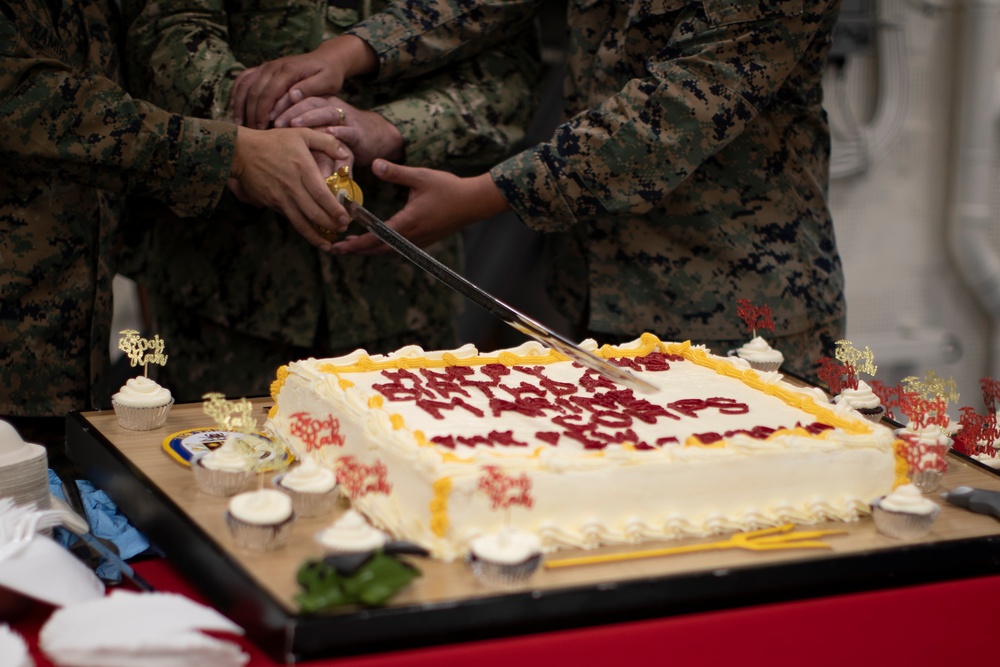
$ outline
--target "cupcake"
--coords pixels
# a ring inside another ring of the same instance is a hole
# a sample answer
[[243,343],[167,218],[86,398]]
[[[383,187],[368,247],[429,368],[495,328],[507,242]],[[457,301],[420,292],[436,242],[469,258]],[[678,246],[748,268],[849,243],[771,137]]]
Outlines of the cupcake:
[[329,527],[317,534],[316,539],[331,554],[348,554],[368,552],[385,547],[389,537],[382,531],[370,525],[362,515],[355,510],[351,509],[346,512]]
[[753,369],[760,372],[777,371],[784,359],[782,353],[774,349],[761,337],[757,336],[736,350],[735,355],[748,362]]
[[845,403],[862,415],[866,419],[875,423],[880,422],[885,413],[885,408],[881,404],[880,400],[868,384],[858,379],[856,390],[846,386],[838,395],[833,398],[833,402],[839,404]]
[[197,454],[192,457],[191,466],[195,481],[200,490],[210,495],[227,497],[245,491],[255,476],[253,462],[239,446],[237,434],[230,434],[221,446],[211,451]]
[[141,431],[159,428],[164,424],[174,400],[170,392],[149,378],[141,376],[129,379],[119,392],[112,396],[112,403],[119,423],[123,428]]
[[261,489],[238,494],[231,499],[226,516],[226,523],[234,540],[238,546],[251,551],[271,551],[283,547],[287,542],[292,524],[295,518],[291,498],[283,492],[272,489]]
[[502,588],[516,587],[527,581],[537,569],[541,561],[541,544],[536,534],[505,528],[497,533],[480,536],[472,541],[470,545],[469,563],[475,576],[485,584]]
[[907,444],[904,455],[909,467],[908,474],[912,483],[925,493],[933,492],[938,488],[945,472],[947,471],[947,454],[953,441],[939,426],[933,424],[917,429],[910,423],[904,429],[896,429],[895,434]]
[[291,496],[297,517],[306,518],[322,516],[332,511],[337,499],[336,487],[337,481],[333,472],[316,464],[312,459],[307,457],[296,467],[274,478],[274,483],[277,488]]
[[918,488],[911,483],[899,487],[890,494],[875,500],[872,504],[873,519],[879,531],[888,536],[898,539],[915,539],[926,535],[940,512],[940,506],[923,496]]

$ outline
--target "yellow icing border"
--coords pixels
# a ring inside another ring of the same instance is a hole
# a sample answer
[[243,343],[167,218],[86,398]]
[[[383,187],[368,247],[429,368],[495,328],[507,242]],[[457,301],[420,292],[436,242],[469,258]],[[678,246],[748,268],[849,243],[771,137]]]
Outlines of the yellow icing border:
[[[839,416],[830,408],[819,403],[812,397],[796,390],[764,382],[754,369],[740,369],[724,358],[712,357],[704,348],[695,348],[690,341],[678,343],[666,343],[647,331],[640,336],[638,345],[632,348],[624,348],[606,344],[595,351],[596,355],[605,359],[616,357],[643,357],[656,350],[666,354],[679,356],[693,363],[710,369],[719,375],[736,379],[755,390],[780,399],[788,405],[812,415],[820,421],[850,435],[867,435],[874,432],[874,426],[863,418],[851,419]],[[508,350],[500,351],[494,356],[475,355],[468,357],[459,357],[447,351],[440,358],[418,357],[391,357],[376,361],[366,354],[361,355],[354,363],[342,365],[325,363],[317,367],[317,371],[336,376],[341,389],[352,387],[353,383],[342,375],[397,369],[432,369],[460,366],[468,367],[501,364],[506,366],[551,364],[571,360],[553,349],[549,349],[544,354],[519,355]],[[766,440],[790,434],[822,440],[830,435],[830,431],[812,434],[803,429],[785,429],[771,434]],[[288,366],[282,366],[271,388],[272,395],[275,399],[288,376]],[[690,437],[683,445],[712,448],[726,447],[726,440],[708,444]],[[467,463],[474,460],[446,452],[440,452],[443,462]],[[389,417],[394,430],[405,428],[405,419],[399,413],[390,413]],[[420,432],[414,432],[415,440],[420,447],[435,446]],[[900,449],[896,448],[897,470],[906,465],[901,459]],[[374,408],[385,406],[370,401],[369,406]]]
[[430,523],[430,527],[433,533],[439,537],[443,537],[446,533],[450,524],[448,513],[448,502],[453,486],[452,481],[450,477],[442,477],[435,481],[432,486],[434,494],[433,498],[429,504],[431,518]]

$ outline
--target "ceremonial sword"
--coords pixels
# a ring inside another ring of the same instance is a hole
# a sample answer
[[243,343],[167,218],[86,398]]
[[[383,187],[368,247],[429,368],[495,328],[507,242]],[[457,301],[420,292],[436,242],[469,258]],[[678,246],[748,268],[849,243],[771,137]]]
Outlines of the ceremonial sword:
[[553,349],[583,366],[591,369],[612,381],[641,392],[655,392],[655,386],[625,370],[585,350],[559,334],[486,292],[430,255],[388,226],[379,218],[362,206],[363,196],[359,186],[349,177],[349,168],[343,167],[327,179],[327,184],[354,220],[412,263],[516,330]]

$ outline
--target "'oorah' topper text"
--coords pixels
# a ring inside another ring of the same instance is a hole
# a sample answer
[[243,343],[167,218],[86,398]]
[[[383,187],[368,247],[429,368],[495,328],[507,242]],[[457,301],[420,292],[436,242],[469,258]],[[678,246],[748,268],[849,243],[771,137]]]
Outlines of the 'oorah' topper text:
[[738,316],[742,319],[755,338],[757,335],[757,329],[773,330],[775,326],[773,319],[771,308],[767,305],[756,306],[749,299],[737,299],[738,306],[737,311]]
[[168,356],[163,353],[165,342],[156,334],[152,340],[141,338],[137,330],[124,330],[120,332],[121,337],[117,347],[126,354],[132,367],[142,365],[144,369],[144,375],[148,375],[148,363],[154,363],[162,366],[166,364]]
[[252,413],[253,407],[251,402],[245,398],[237,400],[226,400],[224,395],[220,393],[208,393],[203,396],[205,401],[203,405],[203,412],[213,419],[219,429],[245,434],[254,433],[257,429],[257,422]]
[[855,372],[865,373],[874,377],[877,367],[874,363],[874,355],[870,348],[866,346],[863,350],[859,350],[853,346],[852,342],[845,340],[840,340],[836,342],[837,348],[835,355],[836,359],[854,368]]

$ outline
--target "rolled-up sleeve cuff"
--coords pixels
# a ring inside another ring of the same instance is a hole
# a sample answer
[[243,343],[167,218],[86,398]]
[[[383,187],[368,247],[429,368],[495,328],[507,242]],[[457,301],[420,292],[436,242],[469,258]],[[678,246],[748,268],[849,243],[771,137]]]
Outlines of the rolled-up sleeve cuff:
[[572,181],[560,183],[541,158],[538,146],[526,150],[493,167],[490,172],[492,179],[507,202],[529,228],[543,232],[564,231],[578,222],[561,186],[574,185]]
[[169,206],[174,212],[182,216],[206,216],[215,208],[228,180],[235,148],[237,127],[230,123],[186,117],[180,117],[182,126],[175,170],[168,191]]
[[416,37],[418,33],[413,25],[408,24],[389,14],[379,13],[361,23],[356,25],[343,33],[356,36],[368,44],[375,52],[379,62],[379,70],[373,81],[384,81],[394,79],[403,67],[406,60],[400,50],[400,45]]
[[430,167],[446,164],[448,156],[448,139],[461,132],[463,128],[456,120],[457,116],[447,112],[454,103],[446,94],[434,91],[428,91],[415,98],[406,98],[375,107],[371,110],[380,115],[397,128],[402,137],[406,164],[419,166]]

